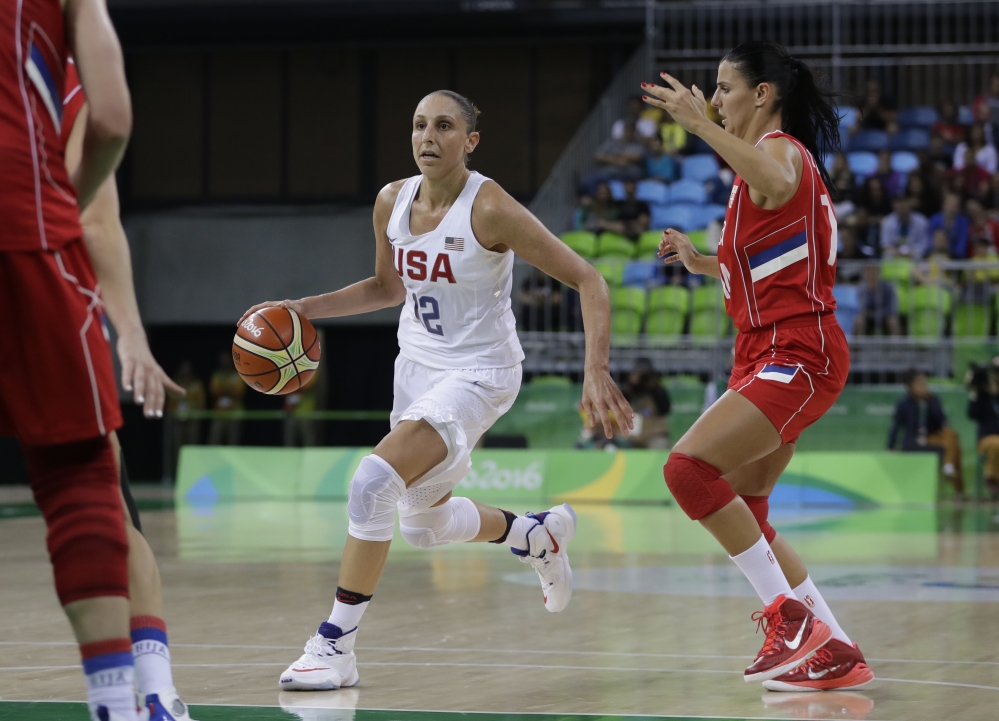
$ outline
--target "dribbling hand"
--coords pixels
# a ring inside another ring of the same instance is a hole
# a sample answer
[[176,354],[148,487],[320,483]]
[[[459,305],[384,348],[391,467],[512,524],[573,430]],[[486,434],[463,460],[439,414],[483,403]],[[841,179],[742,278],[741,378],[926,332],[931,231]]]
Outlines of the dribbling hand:
[[658,257],[666,264],[682,262],[688,270],[692,270],[692,265],[700,255],[687,236],[681,232],[668,228],[663,234],[657,253]]
[[613,427],[615,423],[626,434],[632,431],[634,412],[607,370],[593,371],[587,370],[584,377],[582,400],[582,407],[591,428],[595,427],[598,417],[603,426],[605,435],[610,440],[614,435]]
[[305,317],[301,307],[301,301],[293,300],[283,300],[281,301],[266,301],[253,306],[246,311],[237,323],[237,326],[241,325],[246,318],[258,311],[268,307],[282,307],[296,312],[301,316]]

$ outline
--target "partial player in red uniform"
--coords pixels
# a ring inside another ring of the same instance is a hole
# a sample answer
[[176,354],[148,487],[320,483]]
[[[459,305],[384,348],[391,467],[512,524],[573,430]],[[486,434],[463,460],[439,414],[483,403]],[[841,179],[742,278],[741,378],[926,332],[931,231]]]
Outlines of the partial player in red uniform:
[[[48,527],[47,542],[58,594],[79,643],[87,682],[91,719],[103,721],[134,721],[137,717],[133,688],[133,660],[129,630],[127,542],[114,455],[108,434],[121,424],[109,347],[101,326],[99,292],[81,232],[79,213],[121,161],[131,128],[131,111],[120,47],[102,0],[6,0],[0,4],[0,235],[0,307],[5,308],[4,335],[0,348],[0,434],[17,436],[23,449],[34,496]],[[71,178],[65,167],[61,123],[65,86],[64,67],[72,49],[91,103],[79,166]]]
[[766,606],[758,618],[766,629],[765,645],[745,673],[745,681],[761,681],[770,690],[814,690],[861,687],[874,679],[860,652],[841,629],[795,552],[767,521],[769,494],[793,454],[799,434],[831,408],[846,382],[849,370],[849,348],[834,315],[833,287],[836,273],[837,227],[825,169],[817,163],[819,137],[824,137],[834,152],[838,137],[838,118],[827,94],[818,88],[808,67],[776,43],[760,41],[742,44],[721,60],[713,102],[723,119],[724,129],[707,119],[704,94],[663,73],[667,87],[643,83],[647,103],[665,109],[689,132],[703,138],[736,172],[717,256],[701,255],[681,232],[666,230],[658,253],[668,262],[682,262],[689,271],[721,279],[727,310],[738,330],[734,368],[728,390],[676,444],[664,469],[664,477],[679,506],[715,536],[753,585]]
[[[152,355],[141,320],[133,283],[129,245],[120,221],[117,189],[114,176],[109,176],[99,189],[93,201],[81,215],[83,236],[100,288],[104,308],[117,333],[117,350],[122,371],[122,386],[142,406],[147,417],[162,417],[166,390],[179,395],[185,392],[167,376]],[[127,509],[126,528],[129,544],[128,561],[132,648],[135,664],[135,678],[140,700],[149,713],[149,721],[192,721],[174,686],[163,609],[160,576],[154,555],[142,532],[138,509],[132,497],[125,463],[116,434],[113,430],[109,435],[118,462],[121,491]],[[79,165],[88,111],[85,95],[74,63],[71,58],[66,67],[65,95],[63,102],[62,132],[66,145],[65,160],[70,173]]]

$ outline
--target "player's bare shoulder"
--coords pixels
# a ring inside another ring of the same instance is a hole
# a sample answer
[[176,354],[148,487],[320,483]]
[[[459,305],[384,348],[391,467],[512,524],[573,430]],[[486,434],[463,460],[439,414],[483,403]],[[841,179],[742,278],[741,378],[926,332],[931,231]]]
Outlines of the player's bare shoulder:
[[487,180],[481,186],[474,200],[471,216],[471,224],[476,237],[483,247],[500,252],[507,250],[507,246],[502,239],[509,239],[512,226],[517,224],[521,215],[527,213],[526,209],[493,180]]
[[383,231],[386,229],[397,199],[400,192],[407,181],[403,179],[385,185],[378,193],[374,207],[373,215],[373,219],[375,226]]

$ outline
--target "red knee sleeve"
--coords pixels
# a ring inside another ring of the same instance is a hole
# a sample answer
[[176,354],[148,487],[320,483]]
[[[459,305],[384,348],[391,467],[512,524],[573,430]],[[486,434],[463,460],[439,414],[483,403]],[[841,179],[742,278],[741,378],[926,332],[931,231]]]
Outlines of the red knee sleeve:
[[681,453],[670,453],[664,469],[664,476],[666,483],[678,504],[692,520],[700,520],[719,510],[733,500],[736,495],[727,481],[722,478],[718,469],[704,462]]
[[769,500],[767,496],[742,496],[742,498],[746,503],[756,519],[767,542],[771,544],[776,535],[776,530],[769,523],[767,519],[769,511]]
[[54,446],[24,446],[24,454],[35,499],[48,525],[47,545],[54,572],[57,593],[62,604],[103,596],[128,596],[127,542],[116,464],[111,445],[106,437],[86,441]]

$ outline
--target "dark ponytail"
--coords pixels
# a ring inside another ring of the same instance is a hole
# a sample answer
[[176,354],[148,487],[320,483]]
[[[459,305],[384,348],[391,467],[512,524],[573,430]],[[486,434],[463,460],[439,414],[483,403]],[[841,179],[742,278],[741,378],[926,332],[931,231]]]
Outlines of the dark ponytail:
[[774,108],[781,113],[783,131],[797,139],[807,148],[814,158],[827,189],[832,193],[837,192],[823,163],[823,155],[840,152],[839,118],[834,103],[835,94],[818,86],[811,70],[805,63],[790,55],[782,45],[771,41],[751,41],[740,45],[728,53],[723,59],[735,66],[751,88],[767,82],[775,87],[777,96]]

